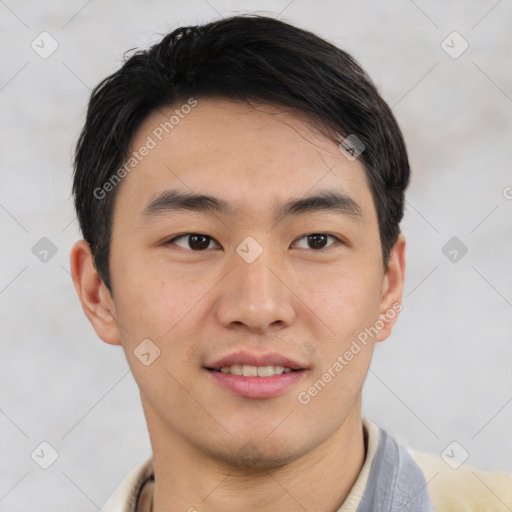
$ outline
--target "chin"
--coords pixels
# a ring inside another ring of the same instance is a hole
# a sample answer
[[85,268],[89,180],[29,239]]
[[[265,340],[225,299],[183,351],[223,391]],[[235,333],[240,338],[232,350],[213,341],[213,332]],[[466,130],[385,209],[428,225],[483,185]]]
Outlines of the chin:
[[300,450],[298,446],[290,447],[281,445],[277,446],[265,440],[261,440],[253,442],[247,442],[234,451],[233,448],[217,452],[211,450],[209,456],[218,460],[232,467],[249,472],[275,469],[286,465],[300,458],[307,450]]

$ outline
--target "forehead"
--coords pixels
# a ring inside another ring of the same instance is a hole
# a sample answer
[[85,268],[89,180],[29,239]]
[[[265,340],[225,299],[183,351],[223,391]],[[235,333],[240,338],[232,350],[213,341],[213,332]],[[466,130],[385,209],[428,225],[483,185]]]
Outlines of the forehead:
[[151,113],[134,135],[129,154],[138,153],[138,159],[132,159],[133,166],[124,166],[129,170],[117,193],[115,210],[124,210],[129,202],[129,210],[140,215],[148,204],[164,191],[170,189],[190,193],[216,196],[235,206],[238,212],[256,213],[271,206],[274,212],[278,203],[286,203],[289,198],[310,195],[317,190],[331,190],[348,195],[358,202],[365,215],[371,214],[373,203],[362,163],[358,160],[349,160],[335,141],[327,138],[304,116],[275,106],[218,99],[205,99],[197,98],[193,107],[191,102],[167,107]]

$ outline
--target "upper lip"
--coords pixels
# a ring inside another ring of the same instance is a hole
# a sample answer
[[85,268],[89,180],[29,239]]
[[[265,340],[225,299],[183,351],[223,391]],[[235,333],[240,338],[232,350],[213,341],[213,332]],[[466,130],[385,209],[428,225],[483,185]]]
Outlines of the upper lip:
[[206,364],[205,368],[213,369],[217,370],[223,367],[228,367],[236,364],[256,366],[281,366],[290,368],[296,370],[301,369],[305,369],[304,365],[287,357],[275,352],[271,352],[260,354],[250,352],[241,350],[232,353],[217,360],[210,364]]

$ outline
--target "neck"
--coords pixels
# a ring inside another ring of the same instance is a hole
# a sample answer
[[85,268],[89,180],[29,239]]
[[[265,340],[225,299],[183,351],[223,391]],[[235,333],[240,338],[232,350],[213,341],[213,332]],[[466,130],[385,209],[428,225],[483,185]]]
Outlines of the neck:
[[327,440],[301,457],[286,465],[268,470],[251,470],[230,466],[191,446],[182,439],[162,428],[156,428],[158,421],[148,422],[154,458],[155,483],[152,512],[162,512],[172,510],[194,512],[237,512],[241,510],[256,512],[275,510],[286,512],[301,510],[318,510],[334,512],[343,504],[357,478],[365,459],[365,443],[359,407]]

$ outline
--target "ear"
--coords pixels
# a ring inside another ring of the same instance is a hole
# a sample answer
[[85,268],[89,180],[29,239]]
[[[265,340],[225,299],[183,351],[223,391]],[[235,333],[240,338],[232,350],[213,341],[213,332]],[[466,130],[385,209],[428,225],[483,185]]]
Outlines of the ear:
[[73,282],[82,306],[84,312],[96,332],[101,339],[107,343],[114,345],[121,345],[121,340],[116,319],[114,303],[111,294],[99,276],[94,265],[93,257],[88,243],[84,240],[80,240],[73,245],[70,255],[70,266]]
[[379,311],[380,315],[379,317],[384,325],[375,337],[375,341],[384,341],[391,333],[402,307],[401,303],[402,299],[406,262],[406,254],[405,256],[406,243],[405,236],[400,233],[390,255],[387,269],[384,277]]

